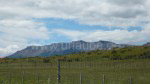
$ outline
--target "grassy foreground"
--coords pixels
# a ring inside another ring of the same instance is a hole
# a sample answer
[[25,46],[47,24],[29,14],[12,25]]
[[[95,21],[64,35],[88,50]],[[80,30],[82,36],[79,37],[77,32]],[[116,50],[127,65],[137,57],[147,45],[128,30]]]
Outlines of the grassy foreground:
[[[34,58],[8,58],[0,59],[0,84],[58,84],[57,81],[58,69],[57,60],[61,58],[60,66],[61,64],[60,68],[61,84],[80,84],[81,81],[82,83],[83,84],[102,84],[102,80],[105,84],[150,84],[150,47],[148,46],[140,46],[138,47],[130,47],[119,49],[118,48],[111,50],[106,50],[100,51],[100,50],[89,52],[84,52],[77,54],[72,54],[64,56],[56,56],[45,58],[36,57]],[[82,74],[82,80],[80,79]]]
[[[104,74],[105,76],[105,84],[129,84],[131,76],[133,84],[149,84],[150,82],[149,78],[150,76],[150,60],[114,60],[112,61],[107,61],[95,62],[91,61],[87,62],[61,62],[61,84],[80,84],[80,75],[82,72],[82,84],[102,84],[103,76]],[[22,63],[0,64],[0,84],[48,84],[48,80],[49,80],[49,84],[57,84],[57,62],[43,63],[27,63],[26,62]]]

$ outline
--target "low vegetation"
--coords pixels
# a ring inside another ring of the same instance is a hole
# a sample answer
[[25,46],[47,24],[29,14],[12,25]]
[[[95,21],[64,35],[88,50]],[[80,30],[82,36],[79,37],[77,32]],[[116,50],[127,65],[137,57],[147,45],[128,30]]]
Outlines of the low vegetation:
[[105,84],[130,84],[131,79],[132,77],[132,84],[149,84],[150,82],[149,78],[150,76],[150,47],[148,46],[138,46],[136,47],[116,48],[112,50],[99,50],[88,52],[83,52],[76,54],[72,54],[61,56],[55,56],[43,58],[39,57],[21,58],[8,58],[0,59],[0,84],[52,84],[57,84],[57,73],[58,75],[57,68],[57,59],[61,60],[61,84],[80,84],[80,74],[82,74],[82,84],[101,84],[103,79],[103,75],[105,75]]

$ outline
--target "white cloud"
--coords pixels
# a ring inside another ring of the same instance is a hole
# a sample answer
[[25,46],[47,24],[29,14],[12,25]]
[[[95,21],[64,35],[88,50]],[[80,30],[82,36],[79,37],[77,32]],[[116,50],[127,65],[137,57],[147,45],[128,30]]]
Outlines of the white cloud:
[[78,39],[86,34],[86,32],[83,32],[72,30],[58,29],[54,29],[51,31],[55,34],[62,35],[66,35],[64,36],[70,37],[70,39],[75,41],[78,40],[80,40]]
[[7,48],[0,48],[0,56],[1,54],[0,58],[6,56],[6,55],[10,55],[12,53],[16,52],[16,50],[19,50],[19,46],[15,45],[11,45],[9,46],[5,47]]
[[73,30],[57,29],[53,30],[53,32],[58,33],[61,35],[63,35],[67,37],[72,40],[78,40],[93,41],[91,42],[102,40],[110,41],[118,43],[131,44],[144,44],[142,43],[150,41],[150,37],[149,39],[150,34],[149,32],[150,28],[149,28],[150,26],[146,26],[148,27],[145,27],[145,29],[141,31],[130,31],[130,32],[126,30],[121,30],[105,31],[100,30],[90,31],[77,31]]
[[[56,34],[64,35],[68,37],[73,40],[76,40],[81,39],[89,41],[104,40],[108,40],[121,43],[126,43],[145,42],[150,40],[149,38],[150,34],[149,35],[150,28],[149,24],[150,20],[150,0],[0,0],[0,49],[2,53],[7,50],[9,46],[13,46],[14,45],[19,46],[19,50],[20,49],[28,45],[30,40],[34,41],[35,40],[49,40],[51,34],[48,30],[48,29],[44,27],[43,23],[37,22],[36,22],[31,18],[56,18],[71,19],[76,21],[80,23],[81,24],[93,25],[112,26],[121,26],[121,28],[125,28],[129,26],[143,26],[145,30],[139,31],[132,31],[130,32],[126,30],[103,31],[102,30],[88,31],[83,31],[63,30],[57,29],[52,31]],[[30,44],[38,44],[37,42],[33,43],[33,42]],[[10,54],[13,51],[9,50]]]
[[150,19],[149,16],[150,12],[149,10],[150,0],[124,0],[126,1],[122,0],[91,0],[93,1],[85,0],[20,0],[1,0],[0,3],[0,13],[1,13],[0,17],[12,17],[10,16],[19,17],[38,18],[48,18],[46,17],[56,18],[73,19],[79,21],[79,23],[83,24],[96,25],[115,26],[133,26],[142,25],[141,21],[142,22],[150,21],[148,20]]
[[21,19],[3,19],[5,20],[0,20],[0,26],[1,24],[0,29],[0,31],[5,34],[10,35],[16,37],[14,36],[18,37],[32,39],[48,39],[49,36],[48,35],[49,31],[48,33],[47,27],[46,29],[42,24],[42,23],[35,22],[31,20]]
[[[33,43],[31,43],[32,44],[36,43],[36,41],[33,40],[40,40],[38,41],[37,42],[37,43],[41,40],[48,40],[50,38],[49,35],[50,33],[47,28],[44,27],[42,23],[34,22],[33,20],[27,19],[20,19],[12,18],[10,19],[4,19],[0,20],[0,45],[1,43],[0,47],[1,51],[0,56],[1,54],[4,55],[6,53],[10,54],[11,53],[18,50],[18,49],[17,47],[15,51],[15,49],[11,51],[12,47],[14,47],[13,45],[19,46],[19,49],[21,49],[29,45],[31,40]],[[11,49],[10,48],[10,46],[12,46]],[[9,48],[10,50],[8,50]]]

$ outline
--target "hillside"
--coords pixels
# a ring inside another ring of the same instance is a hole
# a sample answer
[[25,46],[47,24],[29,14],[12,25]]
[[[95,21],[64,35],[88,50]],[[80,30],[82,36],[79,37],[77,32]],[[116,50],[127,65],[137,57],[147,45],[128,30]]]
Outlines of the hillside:
[[51,60],[55,60],[60,59],[64,61],[91,61],[89,60],[93,61],[108,60],[122,60],[137,59],[149,59],[150,57],[150,46],[133,46],[131,47],[119,48],[115,48],[111,50],[97,50],[89,52],[84,52],[77,54],[71,54],[63,56],[56,56],[50,57]]
[[111,50],[96,50],[88,52],[84,52],[76,54],[72,54],[61,56],[52,56],[44,58],[43,57],[39,57],[19,58],[8,58],[0,59],[0,71],[1,69],[0,79],[7,82],[7,84],[20,84],[22,79],[20,78],[24,78],[24,84],[46,84],[48,79],[50,79],[50,83],[53,84],[57,84],[58,64],[57,59],[61,59],[60,66],[61,64],[61,75],[62,79],[61,80],[62,84],[76,84],[80,83],[79,79],[80,79],[81,72],[82,74],[84,84],[101,84],[101,80],[103,80],[105,74],[105,82],[109,84],[129,84],[131,78],[131,76],[133,80],[133,84],[149,84],[150,82],[149,78],[150,72],[150,46],[133,46],[135,47],[115,48]]
[[128,46],[128,45],[121,44],[117,44],[112,42],[106,41],[91,42],[87,42],[80,40],[82,41],[75,41],[68,43],[55,43],[50,45],[40,46],[30,46],[20,51],[18,51],[15,53],[7,57],[12,58],[21,58],[32,57],[39,56],[44,57],[58,55],[72,54],[73,53],[86,52],[96,50],[109,50],[115,47],[122,48]]
[[[20,62],[18,61],[22,62],[24,61],[33,62],[33,60],[39,62],[46,62],[44,63],[51,62],[55,62],[59,59],[65,62],[70,62],[77,61],[75,62],[86,61],[103,61],[108,60],[106,61],[113,60],[132,60],[130,59],[135,60],[146,59],[150,59],[150,46],[131,46],[133,47],[129,46],[131,47],[119,48],[115,48],[111,50],[96,50],[88,52],[83,52],[71,54],[65,55],[58,55],[46,57],[39,56],[35,57],[22,58],[12,59],[8,59],[7,61],[11,62]],[[3,62],[6,61],[5,59],[4,61],[1,62]]]

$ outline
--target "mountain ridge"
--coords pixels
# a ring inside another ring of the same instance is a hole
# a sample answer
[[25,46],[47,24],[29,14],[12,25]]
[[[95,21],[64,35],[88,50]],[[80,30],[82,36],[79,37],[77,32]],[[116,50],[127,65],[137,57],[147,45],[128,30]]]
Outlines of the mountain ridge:
[[12,58],[20,58],[31,57],[40,56],[44,57],[58,55],[70,54],[72,53],[85,52],[95,50],[108,50],[112,49],[116,47],[121,48],[128,46],[130,45],[124,44],[117,44],[113,42],[107,41],[102,41],[102,40],[95,42],[88,42],[81,40],[77,41],[73,41],[69,43],[54,43],[50,45],[38,46],[29,46],[22,50],[18,51],[15,53],[7,57]]

